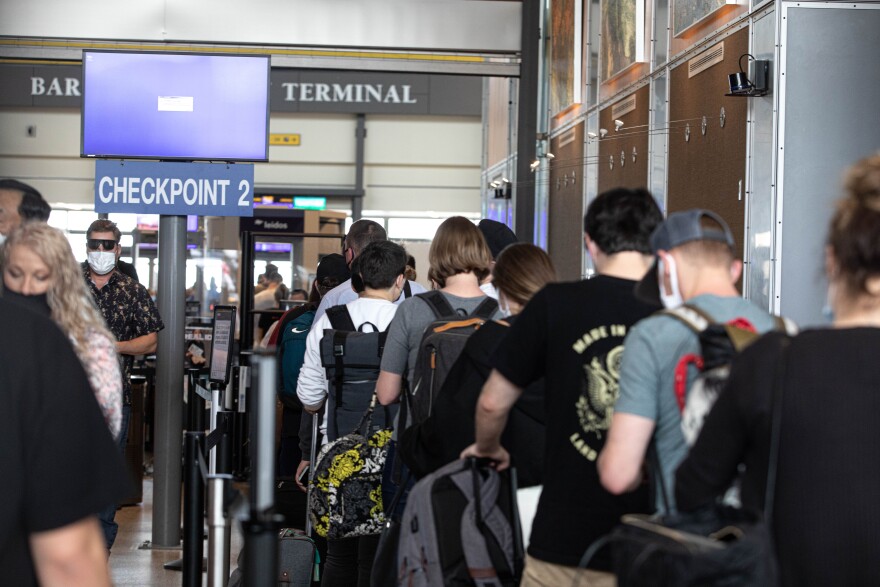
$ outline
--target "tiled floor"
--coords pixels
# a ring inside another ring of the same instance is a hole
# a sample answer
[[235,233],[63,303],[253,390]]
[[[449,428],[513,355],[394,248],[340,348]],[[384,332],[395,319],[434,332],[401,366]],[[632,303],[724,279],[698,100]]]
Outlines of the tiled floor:
[[[182,584],[182,572],[163,569],[163,564],[181,558],[183,550],[141,550],[137,548],[147,541],[151,540],[153,483],[151,478],[146,478],[143,485],[144,501],[141,505],[125,507],[117,511],[116,520],[120,527],[119,532],[110,557],[110,568],[114,585],[121,586],[157,587],[178,586]],[[233,523],[231,554],[231,568],[235,567],[234,563],[241,547],[241,533]],[[207,584],[206,575],[205,578],[203,584]]]

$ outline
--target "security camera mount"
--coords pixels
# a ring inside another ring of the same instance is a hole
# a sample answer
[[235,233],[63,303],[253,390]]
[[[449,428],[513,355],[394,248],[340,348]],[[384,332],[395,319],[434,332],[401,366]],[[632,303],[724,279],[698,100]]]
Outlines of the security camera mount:
[[[730,92],[725,94],[725,96],[740,97],[757,97],[766,96],[769,92],[770,70],[770,60],[758,60],[749,54],[745,54],[740,57],[740,74],[745,75],[742,66],[742,58],[747,57],[750,59],[749,64],[749,75],[745,80],[747,85],[739,89],[732,87]],[[729,77],[734,78],[738,74],[733,74]]]

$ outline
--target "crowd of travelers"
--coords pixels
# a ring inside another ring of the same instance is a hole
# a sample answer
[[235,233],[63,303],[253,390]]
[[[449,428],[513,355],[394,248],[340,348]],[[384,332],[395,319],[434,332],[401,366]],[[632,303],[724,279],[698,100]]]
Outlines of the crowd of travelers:
[[[796,325],[743,298],[738,289],[743,267],[735,239],[722,216],[702,208],[664,214],[648,190],[616,188],[601,194],[587,206],[583,239],[596,275],[581,281],[560,283],[549,255],[535,245],[523,243],[501,222],[450,217],[440,225],[430,245],[426,288],[416,282],[415,260],[374,221],[357,220],[345,235],[342,252],[322,258],[310,293],[269,328],[263,343],[278,352],[283,413],[278,468],[309,495],[315,528],[327,539],[321,585],[366,587],[379,584],[375,570],[387,547],[376,520],[399,521],[418,482],[459,459],[478,459],[499,474],[515,467],[521,487],[541,486],[519,584],[527,587],[569,585],[614,586],[619,569],[614,540],[605,542],[628,514],[653,515],[657,523],[724,504],[768,518],[774,582],[783,585],[880,585],[879,467],[880,365],[873,355],[880,346],[880,153],[858,162],[848,172],[825,238],[828,326],[797,331]],[[0,182],[0,402],[0,476],[0,568],[18,584],[109,585],[107,555],[115,537],[114,506],[127,489],[120,454],[130,415],[130,370],[133,356],[154,351],[162,321],[145,288],[119,270],[120,234],[114,223],[98,219],[87,231],[85,264],[78,263],[64,234],[46,224],[49,208],[35,189],[12,179]],[[365,465],[377,479],[371,489],[346,495],[349,515],[315,510],[338,498],[320,461],[353,430],[364,433]],[[453,359],[440,369],[448,349],[437,342],[429,362],[442,379],[425,379],[428,335],[461,332]],[[281,277],[268,266],[260,302],[277,303]],[[468,568],[474,584],[502,585],[491,570]],[[345,363],[365,347],[374,362]],[[398,576],[399,584],[421,584],[411,576]]]

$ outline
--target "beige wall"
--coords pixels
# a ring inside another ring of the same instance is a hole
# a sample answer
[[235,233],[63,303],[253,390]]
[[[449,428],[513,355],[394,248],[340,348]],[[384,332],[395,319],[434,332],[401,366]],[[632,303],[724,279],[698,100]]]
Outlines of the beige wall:
[[[479,117],[448,117],[369,115],[366,120],[367,136],[365,144],[365,210],[479,212],[482,127]],[[78,110],[5,109],[0,112],[0,177],[15,177],[34,185],[50,202],[88,206],[94,203],[94,161],[80,158],[80,114]],[[355,182],[355,116],[332,114],[272,114],[269,132],[301,134],[301,147],[270,147],[270,162],[255,165],[256,186],[338,188],[353,187]],[[27,137],[27,126],[37,126],[36,138]]]

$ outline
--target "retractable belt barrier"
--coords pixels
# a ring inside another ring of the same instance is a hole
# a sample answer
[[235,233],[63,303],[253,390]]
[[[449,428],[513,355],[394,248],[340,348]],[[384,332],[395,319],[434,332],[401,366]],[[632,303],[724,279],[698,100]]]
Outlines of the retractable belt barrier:
[[[207,570],[209,587],[226,587],[230,574],[231,510],[243,509],[245,513],[241,516],[244,533],[244,576],[247,587],[268,587],[276,585],[278,564],[277,534],[284,518],[274,512],[275,465],[275,413],[277,368],[274,353],[255,353],[250,356],[252,367],[239,366],[231,379],[239,384],[236,402],[231,397],[234,387],[231,383],[224,389],[213,383],[210,393],[198,384],[199,372],[194,369],[188,371],[189,425],[203,427],[187,431],[184,436],[183,573],[183,587],[202,587],[205,509],[205,491],[207,486]],[[250,464],[249,504],[244,507],[241,493],[232,487],[234,459],[233,452],[233,432],[238,429],[245,412],[248,417]],[[211,402],[211,429],[207,434],[203,431],[205,403],[209,398]],[[253,397],[246,397],[249,386],[255,391]]]
[[[232,412],[222,409],[221,395],[231,393],[231,385],[225,389],[212,383],[210,392],[199,383],[200,370],[191,368],[188,372],[188,420],[190,428],[184,435],[184,462],[183,549],[182,567],[184,587],[201,587],[204,559],[205,491],[207,486],[208,542],[207,565],[208,585],[212,587],[226,587],[230,572],[231,524],[227,512],[237,493],[231,486],[232,456]],[[205,402],[211,401],[211,431],[205,434]]]

